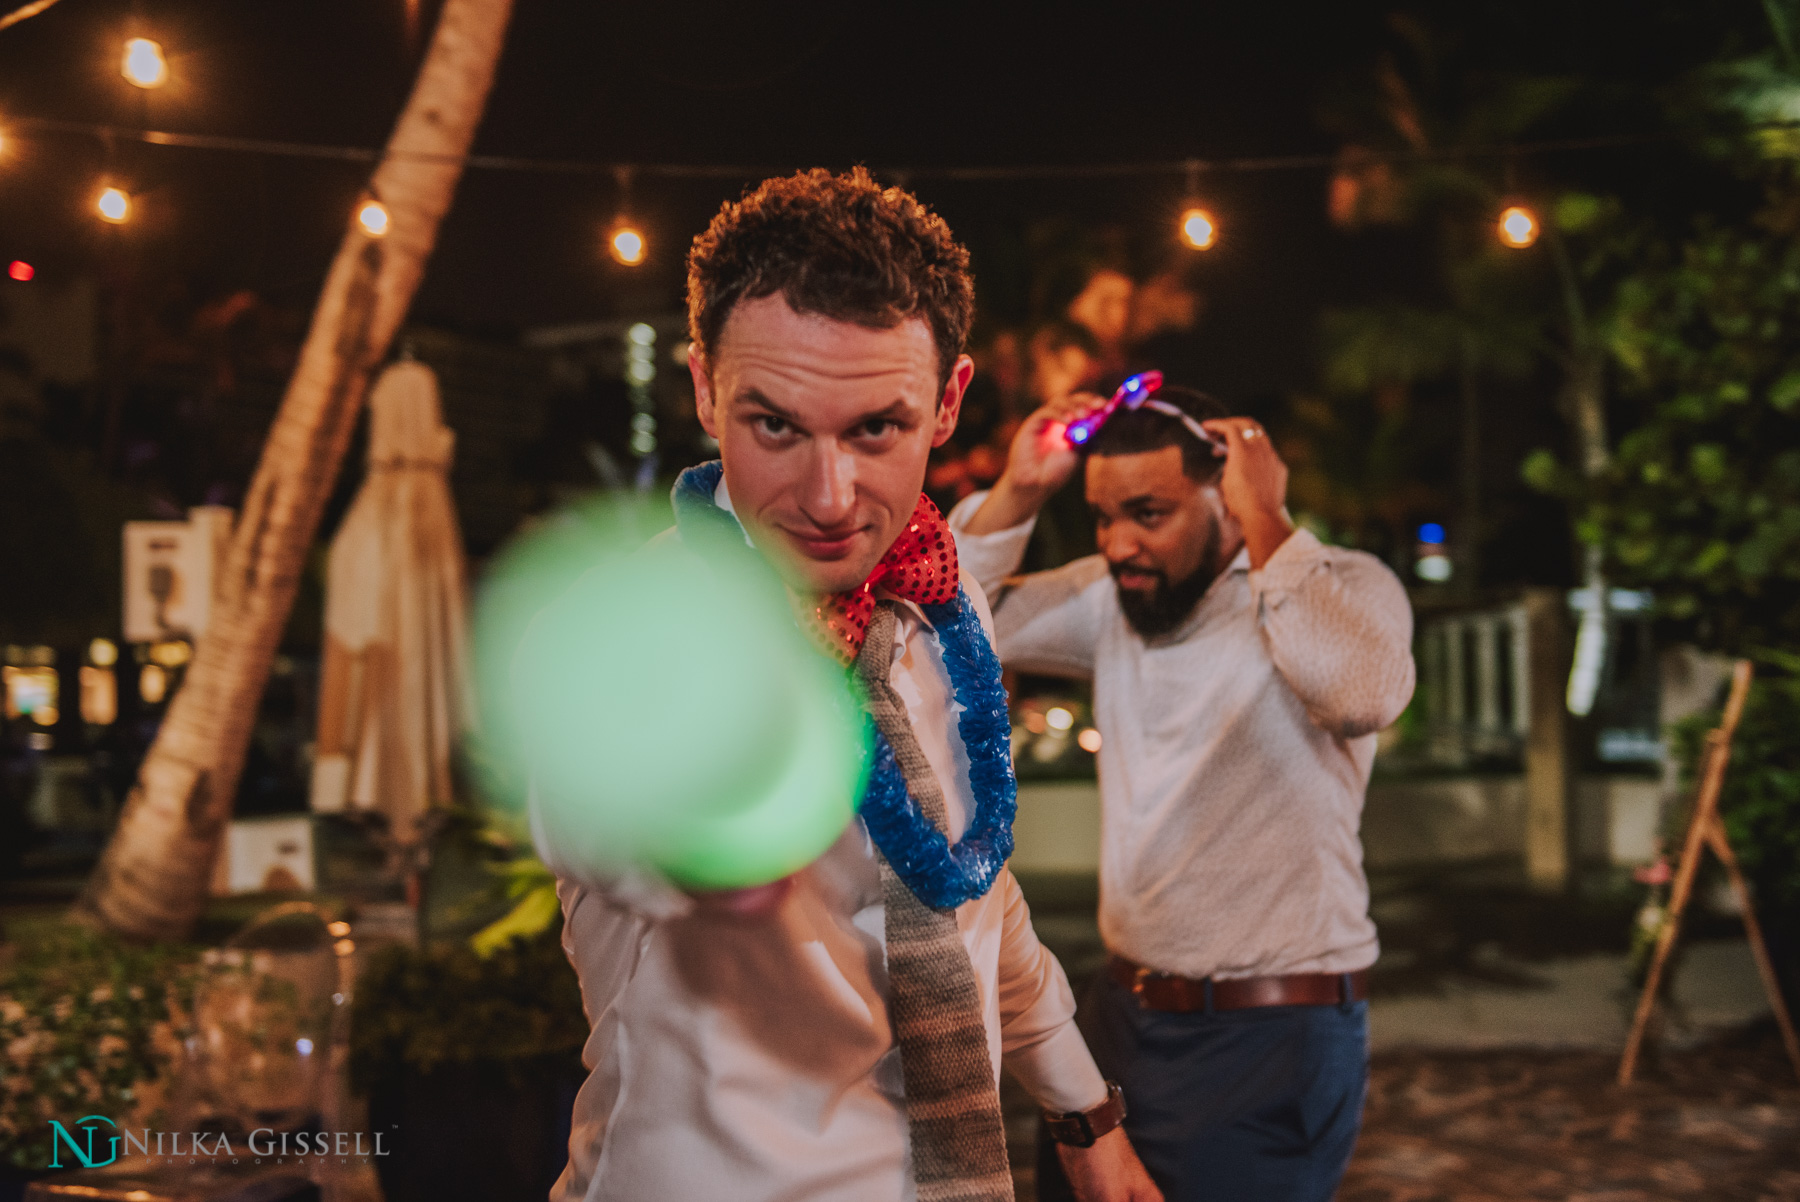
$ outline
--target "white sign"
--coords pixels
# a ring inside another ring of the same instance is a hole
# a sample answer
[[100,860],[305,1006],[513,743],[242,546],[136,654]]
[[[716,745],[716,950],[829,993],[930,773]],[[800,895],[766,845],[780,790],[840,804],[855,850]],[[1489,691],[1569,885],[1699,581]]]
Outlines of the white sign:
[[304,815],[263,817],[231,820],[215,869],[212,890],[215,896],[243,893],[309,891],[316,887],[313,831],[310,818]]
[[124,527],[124,637],[127,642],[153,642],[179,637],[196,638],[204,632],[209,620],[216,577],[230,534],[233,512],[227,507],[208,506],[191,509],[187,522],[127,522]]

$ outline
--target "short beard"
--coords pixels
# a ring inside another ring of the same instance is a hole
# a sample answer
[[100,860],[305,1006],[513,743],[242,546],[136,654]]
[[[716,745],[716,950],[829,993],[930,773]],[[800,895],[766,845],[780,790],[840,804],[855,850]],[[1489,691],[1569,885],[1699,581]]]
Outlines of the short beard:
[[1130,568],[1135,572],[1146,572],[1157,579],[1151,590],[1130,590],[1117,586],[1117,578],[1124,565],[1108,565],[1114,577],[1119,605],[1129,625],[1141,638],[1152,639],[1172,632],[1187,620],[1218,574],[1216,560],[1221,537],[1215,524],[1198,568],[1188,576],[1171,584],[1165,574],[1154,569]]

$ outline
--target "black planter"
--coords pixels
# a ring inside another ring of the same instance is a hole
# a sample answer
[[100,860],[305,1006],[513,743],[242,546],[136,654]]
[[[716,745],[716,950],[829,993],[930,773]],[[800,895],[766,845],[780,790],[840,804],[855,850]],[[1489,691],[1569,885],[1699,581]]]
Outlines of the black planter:
[[574,1058],[558,1057],[519,1062],[480,1062],[440,1065],[427,1075],[408,1070],[400,1079],[376,1086],[370,1093],[370,1131],[380,1133],[387,1154],[374,1161],[387,1202],[542,1202],[566,1164],[572,1106],[585,1072]]
[[25,1190],[32,1182],[44,1179],[54,1174],[52,1170],[41,1170],[29,1171],[17,1169],[6,1165],[0,1165],[0,1202],[21,1202]]

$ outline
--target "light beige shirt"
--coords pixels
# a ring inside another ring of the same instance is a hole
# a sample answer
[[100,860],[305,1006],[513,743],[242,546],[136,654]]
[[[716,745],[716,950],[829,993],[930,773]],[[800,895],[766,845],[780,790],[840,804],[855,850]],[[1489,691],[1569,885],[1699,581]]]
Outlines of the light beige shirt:
[[1097,555],[1002,585],[1021,562],[1034,522],[978,537],[963,529],[987,495],[978,492],[950,514],[963,566],[996,598],[999,651],[1008,668],[1093,680],[1101,807],[1100,928],[1107,948],[1155,970],[1197,978],[1354,971],[1372,964],[1378,952],[1357,830],[1379,730],[1396,720],[1414,686],[1410,604],[1395,574],[1367,553],[1324,546],[1306,530],[1297,530],[1257,572],[1242,553],[1211,586],[1182,627],[1148,642],[1126,623],[1105,561]]
[[[874,850],[860,820],[799,877],[788,901],[767,921],[735,921],[698,914],[679,891],[640,872],[609,878],[560,860],[555,834],[534,811],[534,836],[545,859],[557,872],[565,920],[564,945],[577,970],[592,1031],[583,1053],[591,1073],[575,1101],[569,1166],[551,1194],[555,1201],[729,1199],[735,1202],[877,1202],[913,1198],[899,1054],[888,1015],[882,892]],[[1057,1110],[1088,1109],[1104,1100],[1106,1086],[1073,1023],[1073,998],[1061,967],[1036,939],[1018,884],[1004,870],[988,893],[955,912],[972,963],[997,1080],[1002,1061],[1042,1106]],[[935,633],[916,606],[902,611],[891,677],[944,792],[953,839],[966,828],[974,808],[965,749],[956,729],[954,704]],[[978,584],[966,574],[963,582],[992,638],[992,618]]]

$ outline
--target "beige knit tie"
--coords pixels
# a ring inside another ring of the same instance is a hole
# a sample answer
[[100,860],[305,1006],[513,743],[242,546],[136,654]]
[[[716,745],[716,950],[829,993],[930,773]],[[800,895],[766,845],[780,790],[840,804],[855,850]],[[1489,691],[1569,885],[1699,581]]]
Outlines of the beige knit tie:
[[[1011,1202],[1014,1193],[1005,1144],[1003,1120],[971,961],[959,932],[954,910],[936,910],[924,905],[878,853],[884,900],[890,1011],[901,1053],[913,1172],[919,1202]],[[883,601],[874,613],[856,663],[872,719],[890,744],[911,796],[929,822],[947,832],[947,811],[940,785],[918,742],[902,701],[889,680],[897,622],[895,602]]]

